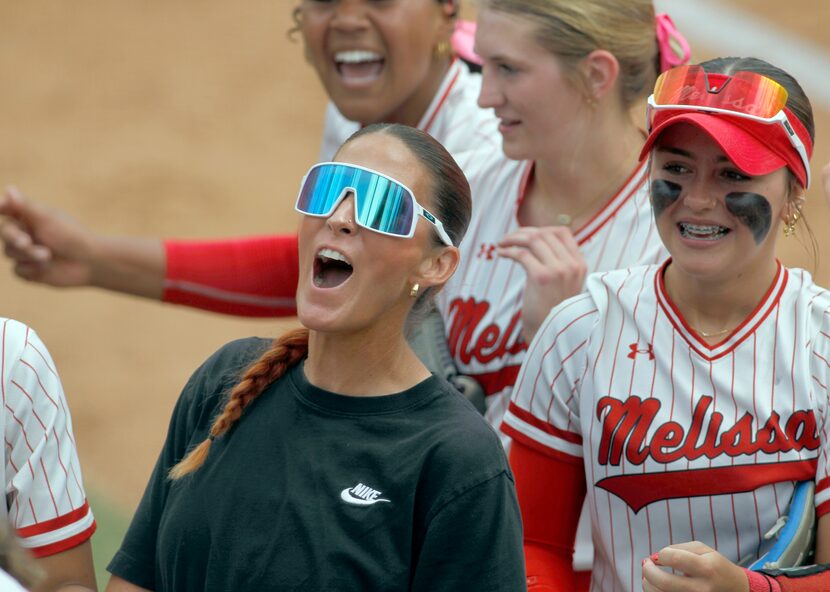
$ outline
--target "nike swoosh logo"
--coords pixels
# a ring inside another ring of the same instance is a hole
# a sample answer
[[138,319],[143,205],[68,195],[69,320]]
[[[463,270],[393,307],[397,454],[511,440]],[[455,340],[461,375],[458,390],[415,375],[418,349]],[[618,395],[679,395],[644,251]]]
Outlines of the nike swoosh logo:
[[346,502],[354,505],[358,505],[365,506],[372,505],[378,502],[390,502],[390,500],[381,498],[376,499],[372,500],[367,500],[353,496],[351,493],[351,488],[347,488],[341,491],[341,499]]

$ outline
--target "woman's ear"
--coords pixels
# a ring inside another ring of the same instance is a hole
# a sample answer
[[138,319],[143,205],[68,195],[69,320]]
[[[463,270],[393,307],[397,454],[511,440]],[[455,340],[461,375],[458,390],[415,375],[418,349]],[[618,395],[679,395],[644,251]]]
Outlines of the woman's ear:
[[443,11],[446,16],[450,18],[454,18],[458,15],[459,9],[459,4],[460,0],[443,0],[441,3]]
[[614,89],[619,75],[620,66],[618,61],[612,53],[606,50],[599,49],[591,52],[582,61],[583,74],[589,101],[598,102]]
[[457,247],[451,247],[447,246],[433,249],[431,253],[423,259],[416,272],[410,279],[411,286],[416,283],[420,285],[422,289],[433,287],[442,287],[454,273],[460,261],[460,253]]

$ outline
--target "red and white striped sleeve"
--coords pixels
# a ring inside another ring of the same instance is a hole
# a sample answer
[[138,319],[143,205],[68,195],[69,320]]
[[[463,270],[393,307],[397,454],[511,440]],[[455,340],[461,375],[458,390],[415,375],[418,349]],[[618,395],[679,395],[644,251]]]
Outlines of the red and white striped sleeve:
[[817,518],[830,512],[830,455],[830,406],[828,402],[830,398],[830,310],[826,310],[822,316],[820,329],[810,343],[811,350],[811,381],[817,413],[817,424],[820,446],[817,462],[815,500]]
[[36,557],[52,555],[72,548],[86,541],[95,531],[96,525],[85,494],[68,405],[51,355],[35,332],[21,323],[8,319],[0,319],[0,366],[3,410],[5,495],[9,520],[16,529],[23,546],[29,548]]
[[567,300],[553,309],[531,343],[518,377],[501,429],[512,438],[547,455],[571,462],[582,457],[582,441],[579,405],[579,386],[588,366],[586,345],[600,315],[591,295],[586,293]]

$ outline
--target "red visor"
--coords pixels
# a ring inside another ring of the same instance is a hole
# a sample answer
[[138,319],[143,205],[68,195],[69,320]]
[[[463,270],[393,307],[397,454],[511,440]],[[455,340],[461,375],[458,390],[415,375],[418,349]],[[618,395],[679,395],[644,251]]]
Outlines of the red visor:
[[706,74],[700,66],[686,66],[667,71],[658,79],[654,93],[649,99],[649,135],[640,154],[640,161],[645,158],[662,132],[668,127],[677,123],[689,123],[706,132],[721,148],[729,159],[740,169],[750,175],[765,175],[785,166],[790,169],[802,186],[807,187],[810,181],[809,158],[812,153],[812,141],[806,129],[798,118],[783,106],[786,102],[786,90],[771,79],[750,72],[740,72],[731,77],[720,74]]

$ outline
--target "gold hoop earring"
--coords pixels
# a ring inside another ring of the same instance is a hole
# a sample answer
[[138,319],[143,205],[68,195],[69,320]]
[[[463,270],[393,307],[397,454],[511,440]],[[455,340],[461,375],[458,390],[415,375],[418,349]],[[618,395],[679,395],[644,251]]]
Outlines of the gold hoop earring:
[[795,227],[800,218],[800,208],[796,208],[793,214],[785,220],[785,224],[783,229],[783,233],[785,237],[790,237],[794,236],[796,231]]
[[411,298],[416,298],[418,294],[419,290],[419,283],[415,283],[412,287],[409,294]]
[[436,59],[442,59],[450,57],[452,53],[452,46],[448,41],[444,40],[438,43],[435,48],[434,53]]

